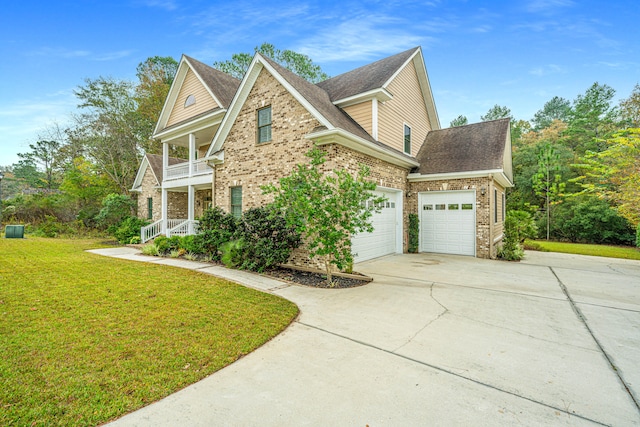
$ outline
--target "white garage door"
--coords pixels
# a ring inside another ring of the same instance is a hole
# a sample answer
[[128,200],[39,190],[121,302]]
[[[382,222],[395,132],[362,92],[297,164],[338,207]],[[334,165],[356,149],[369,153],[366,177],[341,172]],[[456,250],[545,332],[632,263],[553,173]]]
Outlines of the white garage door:
[[383,191],[375,191],[375,195],[384,195],[387,199],[379,213],[373,213],[372,222],[374,229],[373,233],[362,233],[358,234],[352,238],[352,253],[357,254],[353,257],[355,262],[363,261],[397,252],[398,246],[398,240],[401,235],[399,229],[401,222],[402,207],[398,200],[399,192]]
[[420,224],[420,251],[425,252],[432,252],[475,256],[475,247],[476,239],[475,224],[476,218],[475,191],[452,191],[450,192],[441,192],[419,193]]

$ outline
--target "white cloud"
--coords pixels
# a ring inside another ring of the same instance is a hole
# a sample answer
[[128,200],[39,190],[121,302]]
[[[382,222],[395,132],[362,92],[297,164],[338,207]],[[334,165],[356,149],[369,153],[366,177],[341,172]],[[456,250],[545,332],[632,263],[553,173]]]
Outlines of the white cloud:
[[120,59],[130,55],[135,51],[131,50],[123,50],[111,52],[100,53],[96,53],[88,50],[44,47],[37,50],[32,51],[26,55],[33,56],[40,56],[64,59],[84,58],[89,60],[98,61],[108,61]]
[[93,55],[91,59],[97,61],[110,61],[120,59],[131,55],[135,51],[131,50],[122,50],[120,51],[110,52],[102,54]]
[[396,53],[435,39],[430,37],[420,36],[403,29],[404,27],[398,19],[382,15],[370,15],[368,16],[358,16],[344,21],[338,25],[324,29],[310,38],[301,40],[295,50],[310,56],[314,61],[321,62],[365,60],[384,54]]
[[554,74],[566,73],[567,71],[565,67],[559,65],[553,64],[547,64],[549,65],[540,66],[533,69],[528,72],[531,74],[537,76],[544,76]]
[[558,9],[573,6],[574,2],[571,0],[532,0],[526,5],[526,10],[533,13],[545,13],[543,14],[554,13]]
[[173,11],[177,9],[178,8],[178,4],[174,1],[170,0],[145,0],[141,3],[145,6],[149,7],[153,7],[163,9],[169,11]]

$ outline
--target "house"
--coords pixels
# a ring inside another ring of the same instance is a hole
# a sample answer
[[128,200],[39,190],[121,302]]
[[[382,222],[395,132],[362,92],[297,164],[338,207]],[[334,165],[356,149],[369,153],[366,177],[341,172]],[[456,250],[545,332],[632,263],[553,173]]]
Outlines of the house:
[[[470,255],[485,258],[494,258],[502,237],[505,189],[513,185],[509,121],[505,119],[441,130],[421,49],[416,47],[313,85],[261,54],[257,53],[241,82],[190,57],[183,56],[153,136],[163,144],[162,173],[155,171],[156,182],[144,183],[143,162],[135,184],[145,196],[150,185],[158,188],[161,198],[160,214],[152,225],[142,230],[143,241],[161,235],[196,233],[198,212],[210,204],[235,214],[270,202],[272,196],[263,196],[260,186],[277,181],[290,173],[296,164],[308,162],[305,153],[315,144],[327,153],[326,171],[343,168],[356,172],[360,164],[369,165],[376,192],[388,198],[382,211],[373,217],[374,231],[351,238],[356,262],[406,250],[409,213],[420,215],[420,251]],[[169,156],[171,146],[188,147],[189,158],[177,162]],[[309,260],[303,249],[292,254],[291,263],[314,266],[316,260]],[[152,157],[146,156],[146,170],[154,170]],[[183,201],[183,208],[177,208],[178,199]]]

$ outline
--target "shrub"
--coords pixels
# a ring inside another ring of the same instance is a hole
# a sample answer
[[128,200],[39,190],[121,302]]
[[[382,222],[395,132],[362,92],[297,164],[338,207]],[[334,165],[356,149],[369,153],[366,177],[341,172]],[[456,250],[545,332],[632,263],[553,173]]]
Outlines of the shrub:
[[214,260],[220,260],[220,249],[221,245],[235,239],[235,233],[238,227],[238,220],[232,215],[225,212],[218,207],[208,209],[204,212],[203,216],[199,218],[200,233],[195,238],[194,244],[201,248],[204,253],[209,255]]
[[142,254],[146,255],[155,256],[159,256],[160,254],[157,246],[153,243],[143,246],[141,250]]
[[251,209],[243,214],[235,235],[242,241],[243,260],[239,267],[245,269],[261,272],[267,269],[286,262],[289,258],[292,250],[300,245],[301,241],[300,235],[293,226],[288,225],[284,215],[271,206]]
[[170,251],[170,257],[173,258],[178,258],[185,254],[187,252],[183,249],[174,249]]
[[132,237],[129,242],[131,244],[139,244],[141,243],[141,239],[140,235],[137,235]]
[[50,215],[46,215],[43,221],[34,228],[34,234],[39,237],[44,237],[53,238],[67,231],[66,225],[58,221],[56,217]]
[[111,228],[110,233],[112,233],[116,226],[122,222],[128,217],[132,216],[135,211],[135,203],[128,195],[114,194],[108,194],[102,202],[102,208],[95,218],[96,223],[101,227],[108,229]]
[[408,216],[409,220],[408,239],[408,253],[417,253],[419,250],[419,218],[417,214],[411,213]]
[[195,255],[204,253],[204,249],[201,244],[199,240],[195,235],[187,235],[182,237],[179,246],[180,249],[184,249],[187,252]]
[[498,258],[511,261],[521,260],[524,256],[524,250],[522,245],[526,238],[534,237],[537,231],[533,219],[529,213],[525,211],[509,211],[506,216],[504,223],[504,238],[501,246],[498,250]]
[[169,238],[165,237],[167,236],[159,236],[154,239],[154,244],[156,247],[160,255],[163,255],[169,252],[171,249],[169,241]]
[[605,244],[616,244],[631,245],[634,241],[634,229],[625,218],[621,217],[617,211],[609,205],[607,201],[592,197],[581,197],[571,199],[562,204],[555,207],[554,214],[554,220],[551,227],[551,236],[556,239],[574,242]]
[[636,234],[636,245],[639,249],[640,247],[640,222],[637,227]]
[[148,224],[148,222],[139,218],[135,217],[127,217],[120,223],[114,227],[115,229],[112,234],[117,239],[119,243],[124,244],[130,243],[132,238],[140,236],[140,231],[142,227]]
[[220,248],[221,254],[221,260],[227,268],[240,268],[245,261],[246,257],[246,242],[242,239],[235,240],[223,243]]

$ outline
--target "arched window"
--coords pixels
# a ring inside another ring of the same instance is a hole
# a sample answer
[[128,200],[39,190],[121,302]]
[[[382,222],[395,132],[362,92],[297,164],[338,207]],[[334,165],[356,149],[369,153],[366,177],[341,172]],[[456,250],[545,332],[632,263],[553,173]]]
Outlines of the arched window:
[[190,95],[186,98],[184,106],[185,108],[195,104],[196,102],[195,96],[194,95]]

